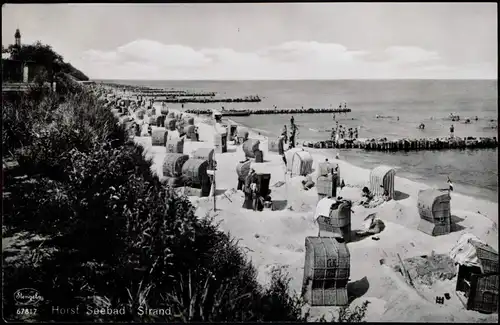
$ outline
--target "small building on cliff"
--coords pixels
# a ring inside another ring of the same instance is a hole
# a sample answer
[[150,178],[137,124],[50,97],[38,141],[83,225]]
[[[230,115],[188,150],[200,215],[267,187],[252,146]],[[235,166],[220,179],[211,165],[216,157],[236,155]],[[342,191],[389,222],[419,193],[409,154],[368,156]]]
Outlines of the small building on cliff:
[[42,65],[40,65],[33,61],[24,61],[19,59],[18,53],[21,48],[21,35],[19,29],[17,29],[15,35],[15,43],[9,58],[2,55],[2,86],[3,91],[10,91],[23,89],[27,87],[27,84],[32,83],[37,75],[45,69]]

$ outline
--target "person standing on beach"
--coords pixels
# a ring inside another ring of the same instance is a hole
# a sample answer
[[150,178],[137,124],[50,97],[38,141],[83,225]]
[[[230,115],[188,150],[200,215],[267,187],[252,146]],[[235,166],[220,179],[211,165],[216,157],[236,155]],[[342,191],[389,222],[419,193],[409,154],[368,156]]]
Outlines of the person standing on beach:
[[453,191],[453,185],[449,177],[449,175],[447,180],[449,191],[449,192]]
[[453,138],[454,138],[454,127],[455,126],[451,125],[450,130],[450,137]]
[[296,126],[297,125],[293,124],[291,126],[291,131],[289,139],[289,145],[291,148],[295,148],[295,142],[296,130]]
[[283,142],[286,143],[287,143],[288,137],[287,133],[287,129],[286,125],[284,125],[282,131],[281,135],[283,136]]
[[296,129],[297,129],[295,124],[294,121],[294,117],[292,116],[290,120],[291,126],[289,141],[289,145],[292,149],[293,148],[295,147],[295,143]]

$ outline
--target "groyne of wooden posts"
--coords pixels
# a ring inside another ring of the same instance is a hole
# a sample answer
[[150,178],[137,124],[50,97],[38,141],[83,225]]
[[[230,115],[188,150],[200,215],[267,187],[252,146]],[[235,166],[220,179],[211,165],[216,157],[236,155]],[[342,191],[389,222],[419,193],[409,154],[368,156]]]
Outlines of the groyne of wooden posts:
[[[282,114],[302,114],[325,113],[348,113],[352,110],[348,108],[287,108],[274,108],[270,109],[264,108],[254,108],[256,109],[240,110],[229,110],[219,111],[222,115],[227,116],[255,115]],[[185,113],[198,114],[206,114],[210,115],[213,114],[213,110],[209,109],[187,109]]]
[[302,145],[304,147],[321,149],[326,148],[356,149],[362,149],[370,151],[412,151],[429,150],[452,149],[469,149],[498,148],[498,142],[496,137],[469,137],[461,138],[457,137],[455,138],[432,138],[410,139],[399,139],[395,140],[379,139],[373,139],[361,141],[357,140],[336,142],[332,140],[313,142],[303,142]]

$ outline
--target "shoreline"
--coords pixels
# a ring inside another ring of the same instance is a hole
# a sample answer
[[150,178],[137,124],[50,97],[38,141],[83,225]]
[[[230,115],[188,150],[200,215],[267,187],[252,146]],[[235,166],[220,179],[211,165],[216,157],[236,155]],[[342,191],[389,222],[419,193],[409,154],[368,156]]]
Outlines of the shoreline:
[[[380,240],[374,241],[369,238],[348,243],[351,259],[351,282],[368,281],[369,285],[366,292],[352,301],[351,306],[357,306],[364,301],[371,301],[367,313],[367,321],[430,321],[427,316],[434,313],[433,320],[457,322],[478,321],[495,322],[499,315],[486,316],[475,312],[465,310],[455,297],[444,306],[437,306],[433,300],[441,292],[453,292],[456,280],[446,281],[436,280],[432,287],[402,288],[404,281],[398,281],[398,275],[390,268],[398,253],[404,259],[422,255],[447,254],[464,232],[473,233],[498,251],[498,204],[457,193],[451,193],[451,212],[462,228],[447,235],[432,237],[417,230],[419,219],[416,201],[419,190],[431,187],[396,175],[395,190],[405,193],[406,197],[387,202],[378,207],[367,209],[357,205],[353,205],[352,230],[359,229],[365,216],[375,212],[387,227],[379,234]],[[259,134],[251,128],[243,126],[249,131],[249,138],[261,140],[260,148],[264,153],[264,163],[254,165],[271,174],[270,188],[273,201],[283,203],[283,207],[275,211],[267,210],[260,212],[242,209],[243,193],[235,190],[237,182],[235,169],[237,162],[245,158],[241,147],[228,144],[228,153],[216,153],[214,158],[217,162],[216,180],[218,193],[216,197],[217,211],[213,212],[213,197],[189,197],[196,209],[196,216],[203,219],[208,212],[219,224],[220,229],[239,240],[241,247],[256,268],[259,282],[263,285],[269,284],[270,272],[273,267],[285,268],[291,279],[291,289],[300,295],[304,263],[304,241],[306,236],[317,236],[318,228],[313,217],[317,199],[317,192],[315,187],[308,191],[304,190],[301,183],[302,176],[290,178],[286,173],[280,155],[268,152],[268,137]],[[338,163],[346,186],[336,194],[354,201],[359,197],[361,187],[368,184],[370,170],[345,161],[334,159],[314,150],[309,150],[314,160],[313,169],[317,170],[318,163],[328,158],[330,162]],[[213,121],[208,117],[185,113],[177,109],[168,109],[194,117],[202,142],[185,142],[184,155],[200,147],[212,147],[215,130]],[[153,158],[152,168],[157,175],[162,176],[162,165],[165,154],[165,147],[151,145],[151,137],[134,137],[135,142],[142,145],[147,158]],[[311,316],[327,314],[337,307],[311,307]],[[379,259],[387,259],[389,268],[379,265]],[[426,297],[416,300],[413,293]],[[315,170],[311,175],[314,181],[317,175]],[[161,105],[154,104],[157,111]],[[230,119],[224,119],[240,126]]]
[[[489,203],[498,204],[498,201],[496,201],[489,199],[489,195],[473,195],[478,190],[485,190],[494,193],[493,189],[487,189],[471,185],[465,185],[459,182],[460,186],[455,186],[454,193],[465,196],[484,201]],[[334,159],[336,151],[340,152],[341,159],[343,150],[363,150],[361,149],[331,149],[303,148],[306,150],[312,152],[317,152],[330,160]],[[232,123],[252,131],[256,134],[260,133],[265,135],[267,138],[278,137],[273,132],[250,127],[243,123],[235,122],[234,120],[226,119]],[[434,187],[438,184],[433,183],[426,179],[426,175],[422,175],[414,172],[413,175],[424,178],[424,180],[418,180],[412,177],[411,178],[412,173],[408,173],[409,174],[401,177],[410,181],[430,187]],[[363,159],[355,159],[351,162],[346,162],[352,165],[369,171],[370,169],[363,163]],[[460,191],[460,187],[466,188],[470,188],[470,191]],[[396,175],[401,166],[394,166],[396,169]],[[443,180],[443,187],[447,186],[445,180]],[[304,139],[297,140],[300,142],[308,141]],[[300,147],[300,144],[296,147]],[[326,151],[330,149],[330,152]]]
[[[348,162],[341,159],[334,159],[335,155],[333,151],[331,155],[327,155],[323,152],[317,151],[322,149],[304,148],[304,150],[309,151],[315,160],[315,164],[319,161],[323,161],[328,158],[330,162],[338,163],[340,167],[344,166],[350,169],[357,169],[357,172],[368,175],[371,169]],[[244,125],[229,119],[224,119],[230,123],[247,129],[249,133],[249,138],[261,139],[260,149],[264,151],[264,159],[266,158],[266,154],[269,155],[267,144],[270,137],[269,136],[260,134],[262,130],[255,129]],[[454,191],[451,193],[452,201],[454,197],[461,201],[476,200],[483,205],[498,205],[498,202],[496,202]],[[400,180],[407,187],[417,187],[420,189],[434,188],[434,184],[429,184],[398,176],[396,170],[396,180]],[[196,114],[183,112],[182,110],[168,108],[170,110],[190,116],[195,117],[195,124],[202,124],[211,128],[214,126],[208,124],[203,120],[210,119],[210,117],[197,116]],[[498,224],[498,213],[491,216],[491,214],[486,215],[487,218]],[[158,110],[161,108],[161,104],[154,103],[153,107]],[[212,139],[213,135],[209,138]]]

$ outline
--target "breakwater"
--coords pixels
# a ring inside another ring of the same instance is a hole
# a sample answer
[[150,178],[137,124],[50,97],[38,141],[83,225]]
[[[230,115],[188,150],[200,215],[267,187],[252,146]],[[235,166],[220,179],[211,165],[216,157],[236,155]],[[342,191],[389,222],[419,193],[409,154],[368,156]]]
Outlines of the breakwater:
[[[247,96],[239,98],[212,98],[214,97],[208,98],[196,98],[192,95],[184,95],[182,96],[172,96],[164,98],[155,98],[155,101],[159,102],[174,103],[232,103],[255,102],[260,102],[261,98],[258,96]],[[193,96],[190,98],[186,98],[186,96]]]
[[302,145],[304,147],[320,149],[327,148],[356,149],[362,149],[370,151],[413,151],[430,150],[453,149],[473,149],[498,148],[498,142],[496,137],[482,137],[478,138],[470,137],[465,138],[440,138],[428,139],[430,138],[417,139],[379,140],[373,139],[361,141],[360,140],[344,141],[342,140],[336,143],[332,140],[313,142],[303,142]]
[[[296,108],[298,109],[290,108],[274,108],[272,109],[262,109],[240,110],[228,110],[220,111],[223,116],[245,116],[253,114],[259,115],[276,114],[301,114],[324,113],[347,113],[352,111],[348,108],[343,109],[333,108]],[[187,109],[185,113],[211,115],[214,111],[210,109]]]
[[216,92],[199,92],[177,91],[158,91],[153,91],[148,92],[144,91],[136,92],[134,94],[135,96],[152,97],[165,97],[169,98],[174,97],[172,98],[181,97],[212,97],[216,96]]
[[190,91],[186,90],[163,89],[140,86],[123,85],[112,83],[100,83],[101,85],[115,88],[122,91],[126,91],[131,93],[131,96],[140,97],[153,97],[156,102],[175,103],[232,103],[255,102],[261,102],[261,98],[257,95],[253,95],[233,98],[221,97],[217,97],[217,92]]

